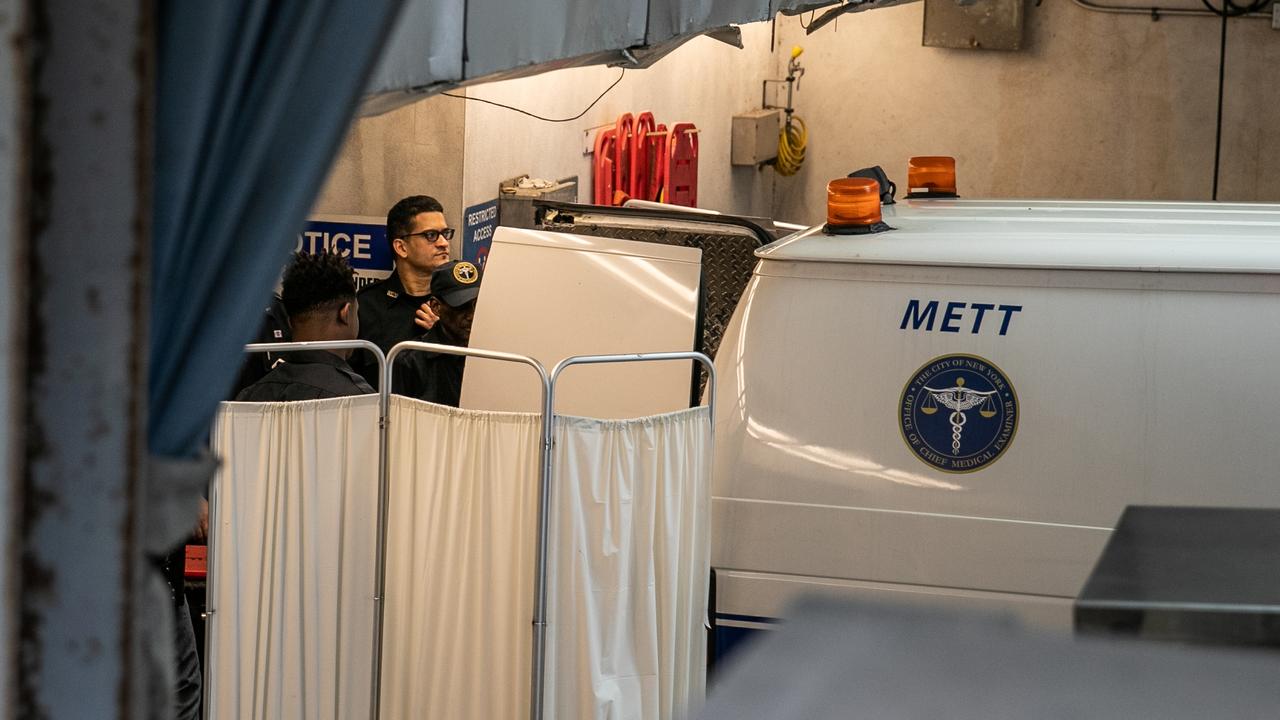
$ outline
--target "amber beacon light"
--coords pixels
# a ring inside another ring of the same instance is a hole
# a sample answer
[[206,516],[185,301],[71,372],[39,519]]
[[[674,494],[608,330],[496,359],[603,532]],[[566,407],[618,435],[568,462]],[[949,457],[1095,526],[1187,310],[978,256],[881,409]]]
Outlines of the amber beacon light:
[[924,196],[955,196],[957,192],[955,158],[946,156],[918,156],[910,158],[908,165],[908,195]]
[[863,178],[841,178],[829,182],[827,219],[829,227],[836,228],[869,227],[881,222],[880,192],[879,185],[875,180]]

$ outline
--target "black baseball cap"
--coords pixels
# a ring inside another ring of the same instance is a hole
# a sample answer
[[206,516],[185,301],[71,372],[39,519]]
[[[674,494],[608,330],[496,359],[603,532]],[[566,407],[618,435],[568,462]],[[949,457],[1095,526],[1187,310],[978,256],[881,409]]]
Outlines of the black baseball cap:
[[478,296],[482,277],[482,270],[472,263],[465,261],[451,261],[438,268],[432,273],[430,287],[431,294],[452,308],[460,307],[472,301]]

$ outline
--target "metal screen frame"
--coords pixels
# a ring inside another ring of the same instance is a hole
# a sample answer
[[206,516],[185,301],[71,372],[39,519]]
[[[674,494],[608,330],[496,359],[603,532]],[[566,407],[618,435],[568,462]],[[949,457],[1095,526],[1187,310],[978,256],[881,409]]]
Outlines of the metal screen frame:
[[[246,354],[296,351],[301,350],[335,350],[339,349],[366,350],[372,353],[378,361],[380,375],[384,374],[388,359],[377,345],[367,340],[345,341],[311,341],[276,343],[250,343],[243,348]],[[208,654],[211,625],[216,621],[217,606],[210,607],[209,599],[217,597],[214,592],[216,581],[216,574],[207,570],[206,580],[205,637],[205,661],[202,674],[202,717],[209,717],[209,694],[210,690]],[[379,391],[379,457],[378,474],[380,486],[385,484],[387,471],[387,418],[389,406],[389,393],[382,387]],[[206,539],[206,567],[215,567],[214,559],[216,548],[213,542],[213,529],[216,525],[218,483],[216,474],[209,491],[209,532]],[[381,592],[375,589],[375,612],[379,617],[381,613]],[[375,639],[375,652],[378,651],[379,634]]]
[[[413,341],[404,341],[392,347],[382,368],[381,391],[386,393],[388,407],[395,359],[404,352],[420,351],[517,363],[530,366],[537,372],[542,386],[541,432],[538,529],[540,541],[539,550],[539,568],[544,568],[547,533],[548,501],[550,487],[552,428],[551,413],[552,383],[543,365],[532,357],[510,353],[457,346]],[[379,720],[382,658],[381,650],[384,619],[382,599],[385,591],[386,538],[389,489],[388,485],[389,473],[381,477],[379,496],[377,591],[373,694],[371,718]],[[535,617],[533,631],[535,648],[545,633],[545,612],[540,617]],[[383,437],[388,436],[389,414],[383,424]],[[535,581],[540,589],[544,587],[541,572]],[[384,443],[384,468],[386,448]]]
[[[546,609],[547,558],[549,541],[550,482],[553,470],[551,456],[553,422],[549,422],[545,446],[544,482],[539,511],[539,534],[535,580],[535,594],[534,641],[532,666],[530,719],[542,720],[545,679]],[[707,372],[706,404],[708,408],[709,438],[714,446],[714,418],[716,378],[714,364],[708,356],[700,352],[661,352],[653,353],[572,356],[558,363],[552,371],[544,408],[544,417],[554,419],[555,387],[560,375],[568,368],[577,365],[686,360],[696,361],[702,364]]]
[[[701,352],[672,352],[574,356],[558,362],[549,376],[542,364],[532,357],[510,353],[413,341],[398,343],[386,355],[372,341],[356,340],[250,344],[245,346],[246,353],[310,350],[363,349],[374,353],[379,365],[379,452],[378,475],[379,489],[376,552],[375,619],[370,718],[380,719],[380,704],[386,570],[387,517],[389,506],[389,410],[394,362],[401,353],[419,351],[526,364],[537,372],[542,386],[541,433],[537,552],[535,574],[530,719],[542,720],[545,679],[545,656],[547,617],[547,568],[553,465],[552,455],[556,382],[565,370],[576,365],[688,360],[701,363],[707,372],[706,401],[710,439],[714,444],[714,418],[716,391],[716,376],[713,361]],[[216,527],[217,482],[210,490],[210,527]],[[206,648],[213,618],[217,610],[216,606],[206,608]],[[205,589],[208,597],[215,597],[216,574],[209,573]],[[208,547],[208,565],[213,566],[216,549],[210,532]],[[209,686],[206,662],[203,711],[207,716]]]

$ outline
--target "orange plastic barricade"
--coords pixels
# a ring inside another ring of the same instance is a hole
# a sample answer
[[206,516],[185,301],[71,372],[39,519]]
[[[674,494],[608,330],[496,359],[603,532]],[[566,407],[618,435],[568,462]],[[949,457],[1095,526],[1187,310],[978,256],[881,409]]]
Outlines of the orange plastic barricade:
[[655,139],[651,134],[655,132],[656,123],[652,113],[646,111],[638,115],[635,122],[632,142],[630,148],[630,164],[629,185],[626,189],[631,197],[642,199],[649,199],[649,188],[652,175],[652,161],[650,150]]
[[615,128],[616,141],[614,148],[614,170],[615,174],[614,189],[630,195],[631,191],[631,156],[635,133],[635,122],[631,113],[625,113],[618,118]]
[[616,130],[611,128],[599,132],[596,137],[593,158],[593,203],[597,205],[610,205],[613,198],[615,178],[615,170]]
[[667,163],[665,174],[666,194],[665,202],[690,207],[697,207],[698,137],[696,125],[690,123],[676,123],[668,134]]
[[649,164],[650,176],[648,192],[643,199],[651,201],[664,202],[664,196],[666,165],[667,137],[668,130],[665,124],[657,124],[649,150]]

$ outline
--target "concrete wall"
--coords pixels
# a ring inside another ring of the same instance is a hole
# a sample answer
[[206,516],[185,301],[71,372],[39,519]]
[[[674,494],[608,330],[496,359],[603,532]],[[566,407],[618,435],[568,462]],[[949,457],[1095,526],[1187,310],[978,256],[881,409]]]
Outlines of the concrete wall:
[[423,194],[434,196],[445,205],[447,221],[454,227],[461,227],[463,160],[462,145],[466,108],[464,102],[446,97],[437,96],[380,116],[360,119],[354,123],[331,170],[325,186],[313,209],[314,214],[364,215],[384,217],[394,202],[408,195]]
[[[450,225],[461,228],[464,207],[496,198],[499,181],[524,173],[552,179],[577,175],[580,181],[580,200],[590,202],[591,155],[582,153],[584,130],[615,121],[622,112],[653,111],[659,122],[692,121],[700,128],[699,204],[703,207],[741,213],[767,214],[772,206],[773,171],[729,166],[729,139],[732,114],[755,108],[760,101],[760,81],[770,73],[770,23],[757,23],[743,28],[745,51],[707,38],[694,39],[649,69],[628,71],[620,83],[578,121],[547,123],[499,107],[439,95],[382,116],[360,119],[353,125],[312,213],[384,216],[395,200],[410,194],[427,193],[443,201]],[[619,69],[593,67],[555,71],[528,78],[482,85],[464,91],[470,95],[518,107],[548,117],[568,117],[580,112],[619,76]]]
[[[737,213],[766,213],[771,203],[772,172],[729,166],[729,140],[732,115],[758,107],[761,81],[770,71],[770,23],[756,23],[743,27],[744,51],[705,37],[687,43],[649,69],[628,71],[619,85],[577,122],[545,123],[505,109],[474,102],[467,103],[465,142],[466,156],[463,196],[468,205],[496,198],[499,181],[524,173],[550,178],[579,175],[579,200],[590,202],[591,155],[583,154],[583,130],[613,122],[624,112],[652,111],[659,122],[692,121],[700,130],[699,171],[699,206]],[[472,96],[504,103],[549,117],[575,116],[618,77],[618,69],[594,67],[556,71],[528,78],[484,85],[469,90]]]
[[[770,22],[743,26],[745,51],[699,37],[647,70],[628,71],[621,83],[579,121],[545,123],[502,108],[440,96],[354,125],[315,211],[380,216],[401,196],[425,191],[445,202],[451,224],[460,226],[463,207],[496,198],[498,181],[525,172],[548,178],[579,175],[581,201],[590,198],[591,156],[583,153],[583,130],[613,122],[621,112],[651,110],[663,121],[690,120],[702,129],[699,191],[701,207],[817,223],[824,215],[826,181],[876,163],[905,185],[905,163],[910,155],[947,154],[957,157],[961,193],[968,196],[1209,200],[1212,191],[1219,27],[1217,18],[1107,15],[1088,11],[1066,0],[1048,0],[1039,7],[1027,6],[1026,50],[1015,52],[951,50],[921,47],[923,2],[853,15],[806,37],[797,18],[778,17],[773,48]],[[1220,200],[1280,200],[1280,121],[1280,83],[1270,82],[1271,68],[1280,67],[1280,33],[1263,20],[1233,19],[1229,28]],[[804,46],[805,75],[794,104],[810,129],[808,161],[797,177],[781,178],[771,171],[729,166],[730,116],[759,106],[761,80],[784,76],[788,50],[794,43]],[[619,70],[596,67],[564,70],[472,88],[467,93],[551,117],[571,116],[584,108],[617,77]]]
[[[818,223],[824,215],[826,182],[860,167],[879,164],[900,184],[905,184],[906,162],[911,155],[943,154],[956,156],[961,194],[972,196],[1209,200],[1212,190],[1220,20],[1209,17],[1168,17],[1153,23],[1148,17],[1092,13],[1066,0],[1049,0],[1039,7],[1028,5],[1027,50],[1016,52],[949,50],[921,47],[923,3],[855,14],[806,38],[797,18],[778,18],[778,46],[803,45],[806,71],[795,106],[810,128],[808,164],[796,177],[778,181],[775,211],[779,218]],[[1280,67],[1280,34],[1262,20],[1234,19],[1229,28],[1220,200],[1280,200],[1280,130],[1275,111],[1280,105],[1280,88],[1268,68]],[[784,53],[774,53],[775,68],[785,65]]]

